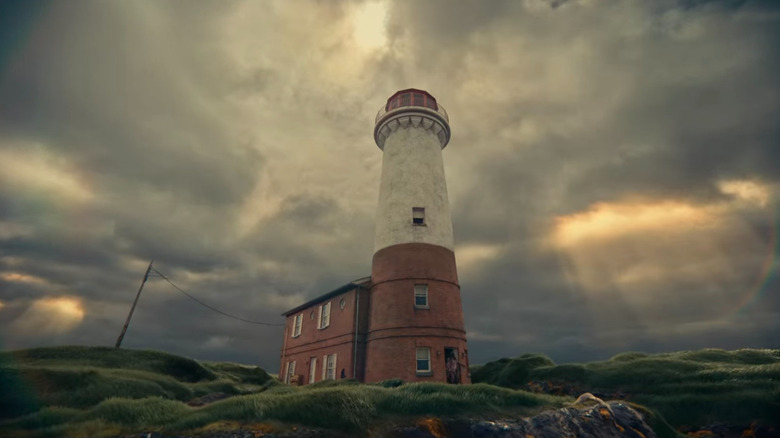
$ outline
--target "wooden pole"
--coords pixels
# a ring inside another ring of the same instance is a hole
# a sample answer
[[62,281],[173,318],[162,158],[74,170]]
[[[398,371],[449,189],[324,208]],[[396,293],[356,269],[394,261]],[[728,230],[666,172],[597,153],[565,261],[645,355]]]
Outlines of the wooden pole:
[[148,279],[150,272],[152,268],[153,260],[151,260],[149,265],[146,271],[136,296],[126,320],[123,327],[121,332],[116,342],[115,348],[119,348],[121,344],[128,327],[135,308],[139,299],[140,295],[145,284]]

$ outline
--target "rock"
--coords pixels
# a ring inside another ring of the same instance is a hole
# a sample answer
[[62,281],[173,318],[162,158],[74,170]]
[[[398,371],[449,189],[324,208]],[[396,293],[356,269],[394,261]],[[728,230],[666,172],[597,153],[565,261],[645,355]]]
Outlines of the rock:
[[214,392],[201,397],[190,400],[187,404],[188,405],[193,407],[197,407],[214,402],[215,401],[221,400],[229,397],[229,395],[222,392]]
[[527,420],[520,421],[515,424],[504,422],[481,421],[473,424],[471,428],[471,437],[476,438],[508,438],[533,436],[535,438],[557,438],[562,436],[582,438],[655,438],[655,434],[645,422],[640,414],[623,402],[611,402],[583,409],[579,409],[571,407],[545,412]]
[[[528,419],[474,420],[445,420],[430,418],[419,420],[414,424],[398,424],[373,430],[371,436],[379,438],[555,438],[563,437],[575,438],[656,438],[655,434],[645,422],[640,414],[625,403],[620,401],[604,402],[592,395],[584,395],[580,399],[594,405],[586,407],[581,406],[582,401],[572,406],[545,412]],[[283,431],[276,431],[244,425],[237,425],[221,430],[214,430],[194,435],[198,438],[346,438],[351,435],[338,432],[297,426]],[[762,438],[774,432],[754,426],[751,438]],[[151,438],[159,438],[159,434],[151,435]]]

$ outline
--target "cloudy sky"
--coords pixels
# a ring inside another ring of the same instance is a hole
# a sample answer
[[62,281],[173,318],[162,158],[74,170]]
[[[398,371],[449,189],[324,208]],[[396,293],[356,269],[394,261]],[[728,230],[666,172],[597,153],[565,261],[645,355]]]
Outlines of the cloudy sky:
[[[526,0],[481,2],[427,1],[137,1],[3,2],[0,12],[0,349],[62,344],[113,345],[150,258],[160,271],[201,300],[243,318],[281,324],[280,312],[369,273],[382,157],[372,138],[374,115],[392,93],[408,86],[428,90],[449,110],[453,135],[444,155],[471,358],[474,363],[530,352],[543,352],[559,362],[603,359],[627,349],[652,352],[696,348],[780,347],[780,287],[777,238],[780,191],[780,11],[776,1]],[[280,327],[253,325],[223,317],[184,297],[160,278],[149,279],[124,342],[126,347],[159,349],[196,358],[254,363],[276,372],[282,337]]]

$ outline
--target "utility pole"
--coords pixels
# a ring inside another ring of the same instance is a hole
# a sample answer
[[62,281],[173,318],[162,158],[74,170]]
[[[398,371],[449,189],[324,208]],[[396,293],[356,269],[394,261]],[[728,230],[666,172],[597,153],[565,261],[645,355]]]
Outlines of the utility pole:
[[128,327],[135,308],[139,299],[140,295],[145,284],[148,279],[153,263],[153,259],[149,265],[146,271],[136,296],[126,320],[123,327],[121,332],[116,342],[115,348],[119,348],[121,344]]

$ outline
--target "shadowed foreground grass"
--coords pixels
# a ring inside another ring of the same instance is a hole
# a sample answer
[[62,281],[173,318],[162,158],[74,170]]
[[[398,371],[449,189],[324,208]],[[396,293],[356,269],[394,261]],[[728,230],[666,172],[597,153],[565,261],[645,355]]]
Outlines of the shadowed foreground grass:
[[[572,398],[536,394],[483,384],[459,386],[425,383],[404,384],[396,379],[366,386],[350,380],[326,381],[303,387],[288,386],[271,379],[262,369],[234,364],[204,363],[160,352],[78,347],[58,347],[0,353],[0,436],[31,434],[37,436],[101,436],[143,431],[177,432],[195,429],[220,421],[271,422],[360,433],[374,423],[426,415],[452,417],[479,415],[530,415],[545,409],[559,407]],[[196,409],[183,402],[217,390],[234,396]]]
[[223,392],[230,395],[254,392],[273,379],[261,368],[236,364],[200,362],[194,360],[157,351],[132,350],[101,347],[53,347],[0,353],[0,419],[17,417],[47,406],[59,406],[73,408],[85,408],[93,406],[110,397],[117,397],[134,399],[155,396],[167,399],[185,401],[214,392]]
[[509,415],[531,415],[543,409],[559,407],[571,399],[508,389],[482,384],[463,386],[428,383],[412,383],[393,388],[386,388],[376,385],[348,384],[314,388],[297,388],[282,386],[256,394],[233,397],[198,408],[192,408],[178,401],[154,397],[135,399],[110,398],[89,409],[49,407],[2,425],[7,430],[25,430],[53,436],[74,436],[87,432],[92,434],[149,431],[175,432],[195,429],[220,421],[275,422],[350,432],[364,432],[373,422],[427,415],[449,417],[486,414]]
[[473,382],[482,382],[512,388],[531,387],[539,382],[550,382],[550,388],[567,388],[576,393],[586,391],[603,394],[610,398],[623,398],[658,411],[674,427],[703,426],[720,423],[742,426],[747,426],[756,421],[769,426],[780,426],[780,350],[761,350],[745,349],[734,351],[715,349],[658,354],[622,353],[606,361],[577,364],[555,365],[549,358],[532,354],[488,363],[472,369]]

